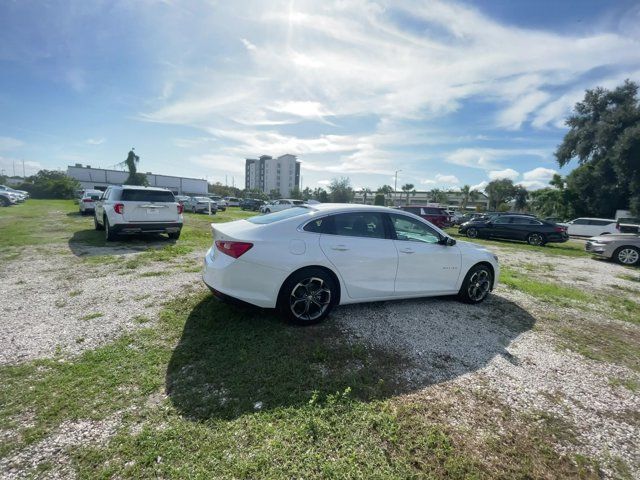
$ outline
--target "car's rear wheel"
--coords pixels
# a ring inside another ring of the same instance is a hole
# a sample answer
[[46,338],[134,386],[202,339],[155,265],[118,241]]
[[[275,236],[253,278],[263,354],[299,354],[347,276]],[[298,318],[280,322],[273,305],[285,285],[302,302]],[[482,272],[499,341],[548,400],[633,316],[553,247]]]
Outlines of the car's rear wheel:
[[279,294],[278,308],[285,318],[290,322],[301,325],[308,325],[315,324],[323,320],[330,312],[337,298],[337,286],[331,275],[322,269],[314,268],[307,268],[294,273],[284,284]]
[[181,232],[180,230],[176,232],[169,232],[168,235],[169,239],[176,240],[178,240],[180,236]]
[[630,246],[624,246],[617,249],[614,253],[613,257],[618,263],[629,266],[634,266],[640,264],[640,250],[634,247]]
[[543,246],[546,242],[545,236],[539,233],[531,233],[527,236],[526,240],[528,244],[535,246]]
[[104,228],[104,226],[99,223],[96,216],[94,214],[94,226],[95,230],[100,231],[102,231]]
[[472,304],[479,303],[486,299],[491,289],[493,282],[493,273],[490,267],[482,263],[471,268],[467,274],[458,293],[458,298],[461,302]]
[[265,212],[266,214],[271,213],[270,209],[265,209]]
[[113,231],[110,225],[107,217],[105,215],[104,219],[104,223],[105,237],[106,241],[115,241],[116,239],[116,235]]
[[479,234],[479,232],[476,228],[472,227],[470,227],[469,229],[468,227],[466,234],[468,238],[477,238]]

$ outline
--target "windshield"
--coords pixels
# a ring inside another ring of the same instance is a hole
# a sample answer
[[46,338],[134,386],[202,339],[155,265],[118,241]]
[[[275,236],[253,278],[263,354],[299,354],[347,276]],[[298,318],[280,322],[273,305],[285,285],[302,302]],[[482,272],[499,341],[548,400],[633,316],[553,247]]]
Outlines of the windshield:
[[294,207],[285,210],[260,216],[258,216],[247,219],[247,221],[256,224],[268,224],[276,222],[282,220],[298,216],[303,215],[311,211],[305,207]]

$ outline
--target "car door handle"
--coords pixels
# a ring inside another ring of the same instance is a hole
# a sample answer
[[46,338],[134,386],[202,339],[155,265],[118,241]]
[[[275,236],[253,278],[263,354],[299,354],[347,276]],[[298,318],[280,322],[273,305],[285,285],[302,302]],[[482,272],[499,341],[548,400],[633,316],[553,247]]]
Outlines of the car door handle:
[[408,248],[404,248],[399,250],[401,253],[410,254],[412,254],[416,252],[412,249]]
[[344,245],[333,245],[330,247],[334,250],[339,251],[346,251],[350,249]]

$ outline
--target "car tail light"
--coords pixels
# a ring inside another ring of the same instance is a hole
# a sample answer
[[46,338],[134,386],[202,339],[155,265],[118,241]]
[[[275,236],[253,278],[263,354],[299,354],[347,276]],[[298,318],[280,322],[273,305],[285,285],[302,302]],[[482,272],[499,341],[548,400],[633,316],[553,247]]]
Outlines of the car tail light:
[[177,210],[178,214],[182,214],[184,209],[184,206],[182,204],[178,203],[177,208]]
[[217,249],[222,252],[234,258],[238,258],[241,256],[253,247],[252,243],[245,242],[227,241],[219,240],[215,242],[215,244]]
[[122,203],[116,203],[113,208],[114,208],[115,213],[119,214],[123,214],[124,212],[124,204]]
[[555,228],[554,226],[554,231],[560,233],[565,232],[566,230],[566,228],[561,226],[556,226]]
[[85,203],[91,203],[93,200],[89,198],[86,198],[82,200],[84,204]]

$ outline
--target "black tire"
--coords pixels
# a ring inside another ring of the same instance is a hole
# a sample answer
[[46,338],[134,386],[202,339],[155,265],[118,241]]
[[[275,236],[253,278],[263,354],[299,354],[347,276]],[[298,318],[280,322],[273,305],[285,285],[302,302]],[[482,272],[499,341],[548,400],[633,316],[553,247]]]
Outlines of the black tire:
[[181,230],[177,231],[179,232],[169,232],[168,235],[169,239],[176,240],[177,240],[180,238]]
[[104,223],[105,237],[106,241],[115,241],[117,237],[117,236],[112,230],[109,224],[108,219],[105,215],[104,219]]
[[479,236],[479,232],[477,228],[473,227],[469,227],[466,232],[466,236],[469,238],[478,238]]
[[3,207],[7,207],[10,206],[11,203],[10,202],[6,197],[2,196],[1,198],[0,196],[0,203]]
[[616,262],[626,266],[636,266],[640,265],[640,249],[632,246],[623,246],[616,249],[612,257]]
[[100,231],[104,230],[104,225],[101,225],[98,221],[96,216],[94,214],[94,227],[96,231]]
[[475,304],[480,303],[486,299],[493,286],[493,273],[490,267],[485,264],[478,264],[471,268],[465,277],[458,294],[458,299],[462,302],[470,304]]
[[195,213],[193,214],[198,213],[196,211],[196,207],[194,207],[196,206],[192,207],[192,213]]
[[265,214],[271,213],[270,209],[266,209],[265,212]]
[[546,243],[546,239],[544,235],[540,233],[533,232],[533,233],[528,234],[526,240],[529,245],[536,246],[544,246]]
[[278,300],[278,310],[289,322],[299,325],[310,325],[319,323],[329,315],[338,298],[338,286],[332,276],[325,270],[317,268],[305,268],[291,275],[285,282],[281,288]]

